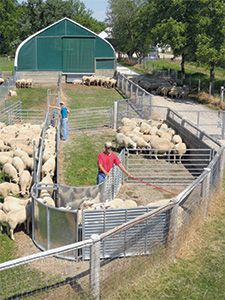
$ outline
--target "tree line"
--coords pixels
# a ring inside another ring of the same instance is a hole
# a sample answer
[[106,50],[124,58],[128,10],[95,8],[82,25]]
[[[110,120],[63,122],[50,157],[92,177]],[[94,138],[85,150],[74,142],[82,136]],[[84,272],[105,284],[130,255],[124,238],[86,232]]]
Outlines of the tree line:
[[140,57],[144,56],[149,52],[152,47],[157,45],[161,47],[170,46],[175,56],[181,56],[181,71],[184,78],[185,75],[185,62],[192,61],[207,64],[210,70],[210,78],[212,93],[214,89],[215,71],[215,66],[220,66],[224,67],[225,63],[225,0],[124,0],[108,0],[107,20],[112,29],[112,37],[115,47],[122,52],[127,53],[129,58],[135,53]]
[[15,0],[0,0],[0,55],[14,55],[16,49],[20,43],[30,35],[63,18],[63,17],[67,17],[73,20],[97,33],[101,32],[105,27],[104,22],[101,22],[92,17],[92,11],[86,8],[83,2],[79,0],[28,0],[21,3]]

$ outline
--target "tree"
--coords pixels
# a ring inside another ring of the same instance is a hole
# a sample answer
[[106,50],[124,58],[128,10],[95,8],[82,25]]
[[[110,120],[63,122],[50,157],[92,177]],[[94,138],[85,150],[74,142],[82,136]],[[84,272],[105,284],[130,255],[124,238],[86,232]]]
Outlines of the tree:
[[184,80],[185,74],[185,61],[195,58],[197,28],[199,13],[199,6],[197,1],[181,0],[150,0],[147,6],[151,6],[150,15],[152,27],[151,34],[152,38],[155,42],[161,46],[165,46],[169,45],[172,49],[175,56],[182,56],[181,67],[182,77]]
[[107,13],[107,21],[109,25],[112,29],[112,37],[115,42],[115,46],[117,50],[127,54],[130,59],[135,52],[140,55],[146,52],[149,47],[146,43],[145,33],[147,32],[145,25],[142,21],[145,16],[141,14],[141,9],[143,5],[143,1],[133,0],[109,0],[108,3],[109,5]]
[[18,8],[18,4],[17,1],[13,0],[2,0],[0,3],[0,21],[1,19],[0,26],[0,54],[11,54],[15,51],[16,45],[15,41],[18,40],[19,32],[19,28],[18,23],[20,11]]
[[197,47],[196,54],[197,58],[200,62],[208,64],[210,67],[210,84],[211,88],[210,93],[214,94],[215,71],[215,67],[224,61],[225,55],[225,5],[224,1],[220,0],[216,0],[212,1],[208,0],[200,0],[201,8],[199,12],[199,20],[198,29],[199,33],[197,37]]

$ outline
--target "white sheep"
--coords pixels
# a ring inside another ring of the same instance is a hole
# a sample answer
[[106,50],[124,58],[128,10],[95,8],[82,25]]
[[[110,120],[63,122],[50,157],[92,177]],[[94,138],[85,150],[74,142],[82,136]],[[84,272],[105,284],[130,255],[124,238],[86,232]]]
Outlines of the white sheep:
[[124,135],[125,134],[119,133],[117,133],[116,136],[116,141],[117,145],[120,145],[118,146],[128,148],[132,148],[136,149],[137,144],[129,137]]
[[16,168],[11,164],[9,163],[5,163],[7,164],[4,164],[3,168],[3,172],[6,177],[7,177],[12,181],[16,183],[18,183],[18,179],[19,181]]
[[44,175],[44,176],[48,174],[48,173],[52,176],[54,176],[55,168],[55,156],[52,156],[43,164],[42,169],[42,175]]
[[4,198],[9,195],[18,195],[19,193],[19,188],[18,184],[6,182],[2,182],[4,183],[0,183],[0,196],[2,196]]
[[14,157],[12,160],[12,164],[17,170],[19,175],[19,177],[24,170],[25,168],[25,166],[21,158],[19,157]]
[[185,143],[182,142],[180,143],[175,144],[173,149],[174,155],[174,164],[176,161],[176,156],[180,157],[178,159],[178,163],[181,163],[181,159],[182,157],[186,152],[187,148]]
[[144,134],[150,134],[151,126],[145,122],[142,122],[140,126],[140,131]]
[[8,220],[7,221],[9,230],[9,234],[12,240],[15,240],[14,233],[14,231],[17,226],[17,225],[25,223],[24,224],[26,229],[28,234],[29,234],[29,225],[31,221],[32,204],[30,203],[25,206],[24,206],[17,210],[14,210],[8,213],[7,216]]
[[31,198],[26,199],[24,200],[16,197],[8,196],[4,198],[4,201],[2,209],[5,213],[9,213],[11,211],[19,209],[24,206],[31,202]]
[[166,154],[168,151],[169,155],[174,145],[175,144],[171,143],[168,139],[164,139],[156,136],[152,138],[150,144],[151,142],[151,146],[156,159],[158,160],[158,158],[157,154]]
[[0,209],[0,232],[2,232],[2,228],[3,224],[5,226],[7,226],[7,223],[8,219],[7,215],[4,211]]
[[[0,155],[0,165],[3,165],[7,163],[12,163],[12,159],[13,161],[12,157],[5,155]],[[6,152],[5,152],[3,153],[8,153]]]
[[178,135],[174,135],[172,138],[172,142],[175,144],[182,143],[182,140],[180,136]]
[[10,147],[4,144],[4,141],[0,139],[0,151],[6,151],[10,150]]
[[28,195],[30,187],[32,182],[32,178],[29,171],[28,170],[24,170],[21,174],[19,178],[19,183],[21,191],[20,192],[23,197],[27,192]]
[[143,137],[139,136],[138,136],[135,134],[130,134],[129,136],[132,140],[135,144],[136,143],[137,148],[142,148],[140,149],[145,148],[149,149],[151,148],[150,144],[145,141]]

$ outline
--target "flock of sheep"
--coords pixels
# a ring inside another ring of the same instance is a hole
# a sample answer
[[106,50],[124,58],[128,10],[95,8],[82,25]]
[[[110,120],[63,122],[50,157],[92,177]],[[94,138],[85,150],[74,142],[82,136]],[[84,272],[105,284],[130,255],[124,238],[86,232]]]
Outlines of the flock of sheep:
[[16,88],[31,88],[33,86],[33,82],[32,79],[18,79],[20,80],[16,80]]
[[176,98],[178,99],[182,98],[184,99],[189,93],[189,88],[186,86],[181,87],[176,85],[163,85],[165,86],[161,86],[156,90],[156,94],[160,95],[165,97],[168,96],[172,98]]
[[[30,190],[32,183],[32,178],[34,167],[33,147],[34,143],[38,146],[42,127],[41,125],[32,125],[28,123],[11,125],[7,126],[2,122],[0,125],[0,165],[4,176],[5,182],[0,183],[0,196],[4,199],[3,203],[0,203],[0,228],[2,231],[2,225],[6,226],[9,235],[14,241],[14,231],[17,225],[24,223],[29,234],[29,224],[31,220],[31,198],[27,198],[30,194]],[[53,140],[55,139],[55,128],[51,127],[46,130],[45,145],[43,153],[42,178],[42,183],[45,184],[53,183],[52,178],[54,174],[55,164],[55,144]],[[47,190],[41,190],[40,196],[39,200],[49,205],[54,205],[54,201]]]
[[121,120],[122,126],[118,128],[115,139],[118,148],[124,147],[128,149],[130,148],[137,149],[143,149],[151,151],[154,155],[157,160],[158,158],[158,154],[166,154],[170,155],[173,154],[173,160],[175,164],[178,156],[178,162],[181,163],[181,158],[186,152],[187,148],[181,137],[171,128],[162,120],[159,121],[155,120],[145,120],[137,118],[124,118]]
[[115,88],[117,83],[117,80],[113,78],[102,76],[97,76],[94,75],[90,76],[84,76],[83,75],[82,80],[74,80],[73,84],[81,84],[89,86],[91,85],[95,86],[99,86],[107,88]]

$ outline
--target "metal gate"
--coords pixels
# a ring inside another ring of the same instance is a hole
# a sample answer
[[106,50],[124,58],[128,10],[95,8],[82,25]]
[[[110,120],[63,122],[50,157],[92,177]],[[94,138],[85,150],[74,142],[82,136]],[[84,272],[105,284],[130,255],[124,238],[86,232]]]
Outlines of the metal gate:
[[69,128],[71,131],[74,130],[89,129],[93,129],[105,127],[111,128],[112,126],[112,107],[94,107],[96,108],[78,109],[71,110],[69,122]]

